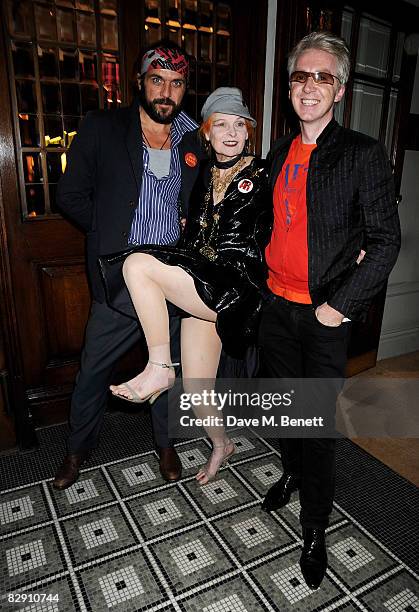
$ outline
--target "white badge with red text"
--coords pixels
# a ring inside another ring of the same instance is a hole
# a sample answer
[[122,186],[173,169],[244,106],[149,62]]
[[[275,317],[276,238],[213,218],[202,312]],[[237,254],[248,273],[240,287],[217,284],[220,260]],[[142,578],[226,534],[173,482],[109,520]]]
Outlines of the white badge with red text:
[[238,189],[240,193],[249,193],[252,191],[253,187],[253,182],[249,179],[242,179],[238,184]]

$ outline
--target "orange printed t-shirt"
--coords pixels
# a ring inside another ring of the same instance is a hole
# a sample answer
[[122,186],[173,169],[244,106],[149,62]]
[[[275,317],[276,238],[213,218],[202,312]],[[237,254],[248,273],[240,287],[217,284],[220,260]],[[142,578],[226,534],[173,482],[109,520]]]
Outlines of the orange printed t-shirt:
[[297,136],[292,143],[285,162],[275,184],[273,196],[274,208],[274,222],[271,240],[266,249],[266,259],[269,269],[268,285],[272,292],[291,301],[308,304],[311,302],[308,284],[308,255],[306,186],[310,155],[317,144],[302,144],[301,136]]

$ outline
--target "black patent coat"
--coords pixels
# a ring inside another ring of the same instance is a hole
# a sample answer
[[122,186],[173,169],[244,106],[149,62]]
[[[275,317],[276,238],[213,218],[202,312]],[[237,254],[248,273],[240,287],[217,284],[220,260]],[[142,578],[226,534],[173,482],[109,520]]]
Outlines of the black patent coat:
[[192,276],[197,292],[206,305],[218,313],[216,326],[225,351],[232,356],[241,356],[249,345],[255,342],[259,316],[266,289],[267,270],[264,260],[264,249],[269,240],[272,226],[272,207],[266,162],[256,159],[238,173],[229,186],[223,199],[217,206],[220,217],[215,243],[217,258],[212,262],[198,251],[202,244],[199,237],[200,227],[199,220],[202,213],[207,186],[208,166],[203,165],[191,194],[185,232],[178,246],[145,245],[99,258],[99,262],[109,303],[115,308],[131,316],[135,316],[122,276],[122,265],[126,257],[133,252],[144,252],[153,255],[165,263],[181,267]]

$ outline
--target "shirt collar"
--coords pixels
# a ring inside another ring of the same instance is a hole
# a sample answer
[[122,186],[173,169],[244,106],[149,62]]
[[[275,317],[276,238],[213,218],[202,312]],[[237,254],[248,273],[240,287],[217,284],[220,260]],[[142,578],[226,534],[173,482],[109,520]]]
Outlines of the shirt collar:
[[177,117],[173,120],[171,128],[171,144],[172,148],[178,145],[181,140],[183,136],[186,132],[195,130],[199,125],[182,110]]

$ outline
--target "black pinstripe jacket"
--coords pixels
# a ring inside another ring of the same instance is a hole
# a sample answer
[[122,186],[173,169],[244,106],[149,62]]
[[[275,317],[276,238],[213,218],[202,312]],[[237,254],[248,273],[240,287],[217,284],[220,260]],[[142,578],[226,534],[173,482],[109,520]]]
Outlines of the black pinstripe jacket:
[[[372,299],[383,287],[396,261],[400,246],[400,228],[391,169],[384,146],[368,136],[342,127],[333,119],[326,127],[317,140],[317,146],[311,155],[307,180],[307,197],[309,290],[314,307],[325,302],[352,320],[364,320]],[[292,133],[275,142],[268,157],[271,163],[270,181],[272,190],[287,156],[291,144],[297,133]],[[367,253],[358,266],[356,260],[362,246]]]

